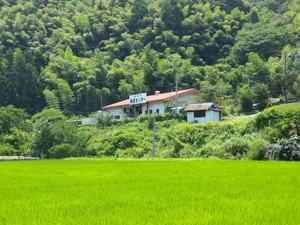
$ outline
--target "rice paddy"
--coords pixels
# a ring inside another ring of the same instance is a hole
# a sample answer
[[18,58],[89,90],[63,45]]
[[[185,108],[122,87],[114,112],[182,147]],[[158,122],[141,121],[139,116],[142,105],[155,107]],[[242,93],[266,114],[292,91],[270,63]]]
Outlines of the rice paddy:
[[65,224],[223,224],[298,224],[300,220],[300,193],[299,189],[300,179],[300,164],[293,162],[273,162],[201,160],[91,160],[76,159],[72,160],[49,160],[0,162],[0,224]]

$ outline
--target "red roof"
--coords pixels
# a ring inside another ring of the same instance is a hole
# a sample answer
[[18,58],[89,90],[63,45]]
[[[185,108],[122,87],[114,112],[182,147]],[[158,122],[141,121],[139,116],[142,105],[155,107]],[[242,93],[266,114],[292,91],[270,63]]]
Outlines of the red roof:
[[208,109],[216,111],[222,111],[216,107],[214,103],[201,103],[199,104],[191,104],[187,106],[184,110],[185,112],[200,111],[208,110]]
[[[158,102],[165,102],[176,97],[176,92],[175,91],[173,92],[161,93],[153,95],[150,95],[146,97],[146,101],[149,103]],[[128,99],[103,107],[102,109],[107,110],[105,109],[118,108],[122,108],[129,107],[130,105],[130,100]],[[198,94],[201,93],[197,90],[193,88],[185,90],[179,90],[177,93],[177,95],[178,97],[192,93]]]

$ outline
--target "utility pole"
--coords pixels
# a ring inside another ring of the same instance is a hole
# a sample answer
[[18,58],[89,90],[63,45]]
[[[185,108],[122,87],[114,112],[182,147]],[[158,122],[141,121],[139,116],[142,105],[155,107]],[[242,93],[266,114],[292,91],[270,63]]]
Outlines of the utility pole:
[[176,74],[175,89],[175,116],[177,119],[178,110],[177,112],[178,108],[177,110],[178,106],[178,78]]
[[155,136],[156,132],[156,112],[154,112],[153,117],[153,133],[152,148],[152,157],[156,156],[155,155],[155,144],[156,140]]
[[286,50],[284,53],[284,73],[285,75],[287,71],[286,66]]
[[286,77],[287,70],[286,66],[287,68],[286,62],[287,64],[286,59],[286,51],[284,51],[284,78],[282,78],[282,86],[283,102],[285,102],[287,100],[285,87]]
[[250,79],[248,77],[248,91],[250,88]]
[[100,92],[100,99],[101,109],[102,111],[103,104],[102,91],[101,89]]

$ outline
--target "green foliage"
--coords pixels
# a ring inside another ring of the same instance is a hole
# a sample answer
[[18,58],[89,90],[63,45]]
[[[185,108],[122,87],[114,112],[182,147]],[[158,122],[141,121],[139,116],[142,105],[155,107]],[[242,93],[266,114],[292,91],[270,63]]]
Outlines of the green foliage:
[[49,157],[49,149],[54,146],[54,136],[52,133],[52,124],[46,119],[41,119],[35,123],[33,129],[34,133],[33,138],[33,149],[32,156],[36,157],[45,158]]
[[112,116],[109,114],[99,114],[97,118],[97,127],[102,128],[106,127],[111,126],[112,122]]
[[277,143],[268,145],[268,150],[266,154],[269,157],[274,160],[296,161],[299,161],[300,159],[300,137],[296,135],[295,135],[287,139],[282,139]]
[[260,110],[265,109],[267,105],[269,100],[268,100],[270,96],[270,91],[268,89],[267,85],[263,84],[256,84],[253,88],[254,99],[255,103],[259,106],[257,108]]
[[73,156],[77,156],[74,153],[75,146],[74,146],[70,144],[62,144],[54,146],[53,147],[49,149],[49,158],[56,158],[56,159],[72,157]]
[[59,102],[58,98],[57,97],[53,92],[47,89],[46,88],[43,92],[43,93],[45,97],[48,108],[53,108],[58,110],[60,109]]
[[[7,154],[11,155],[26,156],[31,154],[32,145],[30,141],[30,137],[27,132],[22,131],[16,128],[12,128],[10,134],[6,134],[1,136],[0,139],[1,142],[4,146],[3,151],[2,155],[6,151]],[[8,149],[9,147],[9,151],[7,151]]]
[[41,113],[37,113],[31,117],[33,122],[37,122],[39,120],[45,120],[54,121],[64,119],[66,118],[60,110],[53,108],[49,108],[51,109],[45,109],[40,112]]
[[243,137],[232,137],[224,143],[224,147],[225,151],[230,153],[234,156],[245,157],[248,152],[250,147],[250,143],[249,140]]
[[266,140],[262,138],[256,138],[253,140],[251,140],[251,143],[249,152],[247,156],[249,159],[256,160],[264,160],[265,158],[266,152],[267,154],[269,142]]
[[[130,1],[61,1],[56,4],[46,1],[37,1],[29,0],[22,5],[19,1],[2,2],[0,12],[0,85],[0,106],[13,105],[18,108],[26,109],[31,115],[42,110],[46,106],[62,110],[66,115],[91,113],[103,106],[128,97],[128,94],[145,92],[152,93],[156,90],[171,91],[174,87],[175,75],[179,77],[181,88],[203,85],[203,99],[212,100],[228,95],[235,96],[237,88],[245,84],[248,77],[255,83],[264,83],[271,89],[270,69],[266,63],[268,59],[279,57],[281,52],[288,45],[290,57],[287,58],[287,66],[292,72],[285,77],[289,82],[286,89],[294,96],[299,96],[297,92],[296,76],[298,68],[293,59],[298,49],[297,42],[298,28],[297,4],[293,1],[280,2],[272,0],[258,1],[229,1],[225,0],[203,1],[190,0],[186,1],[146,0]],[[281,68],[276,74],[283,74],[283,55],[278,61]],[[281,88],[272,91],[279,97]],[[240,72],[240,67],[246,67],[246,71]]]
[[74,94],[69,85],[66,81],[62,80],[59,80],[58,87],[59,92],[62,106],[64,111],[67,115],[71,115],[74,109],[74,106],[75,98]]
[[25,131],[29,129],[29,127],[30,127],[28,122],[27,119],[30,116],[24,111],[26,110],[15,108],[14,106],[10,105],[9,105],[5,107],[0,107],[0,134],[6,134],[11,133],[11,132],[13,128],[17,128]]
[[249,112],[253,111],[254,96],[253,91],[246,86],[243,87],[238,89],[237,96],[238,104],[240,104],[243,111],[245,112]]
[[0,146],[0,156],[14,156],[15,154],[15,149],[10,144],[6,143],[2,143]]
[[[255,0],[241,1],[216,0],[202,1],[149,0],[125,1],[30,1],[1,1],[0,6],[0,123],[1,146],[13,154],[27,154],[29,148],[32,155],[49,157],[49,148],[73,142],[76,146],[76,155],[83,155],[88,152],[85,147],[89,149],[91,155],[103,155],[97,147],[87,145],[89,136],[64,122],[77,119],[64,117],[76,114],[87,115],[111,103],[127,98],[129,94],[145,92],[149,94],[157,90],[164,92],[174,90],[175,76],[179,78],[180,88],[196,87],[201,89],[202,94],[198,100],[220,102],[224,114],[228,117],[253,111],[253,103],[257,103],[258,110],[264,110],[268,97],[299,98],[299,64],[294,60],[299,48],[299,7],[296,1]],[[231,153],[214,147],[222,144],[234,137],[242,138],[246,134],[259,132],[260,138],[272,143],[295,134],[300,135],[299,110],[286,105],[287,110],[265,111],[254,120],[255,124],[237,121],[220,125],[210,124],[206,126],[175,125],[186,120],[183,114],[178,115],[175,122],[173,111],[156,117],[159,140],[166,140],[170,149],[165,146],[158,146],[158,154],[176,157],[189,157],[206,151],[205,156],[218,156],[226,158]],[[108,116],[98,118],[98,127],[104,130],[132,128],[129,123],[137,127],[137,132],[153,128],[152,117],[142,115],[134,121],[133,119],[115,120]],[[117,150],[123,156],[147,154],[138,143],[150,143],[151,134],[146,137],[134,136],[137,143],[129,149]],[[264,150],[252,145],[248,149],[251,158],[257,158]],[[108,155],[115,155],[116,149],[110,140],[104,148]],[[27,121],[28,115],[25,111],[33,115],[31,121]],[[30,136],[32,143],[27,144]],[[173,143],[177,143],[174,151]],[[259,139],[264,147],[264,141]],[[236,140],[232,140],[232,147]]]
[[265,110],[255,118],[256,125],[259,129],[274,128],[277,130],[278,135],[273,137],[274,139],[288,138],[294,134],[300,135],[300,127],[299,123],[300,115],[300,110],[299,103],[292,103],[290,104],[285,104],[277,106],[272,107]]

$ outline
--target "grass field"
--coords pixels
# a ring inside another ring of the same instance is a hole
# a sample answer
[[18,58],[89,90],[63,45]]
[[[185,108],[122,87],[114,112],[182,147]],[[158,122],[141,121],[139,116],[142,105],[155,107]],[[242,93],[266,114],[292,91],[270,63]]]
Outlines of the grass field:
[[26,225],[39,224],[171,224],[275,224],[285,225],[299,224],[300,218],[300,164],[293,162],[263,162],[241,161],[225,161],[213,160],[209,161],[183,160],[130,160],[79,160],[57,160],[4,162],[0,162],[0,224],[22,224]]

